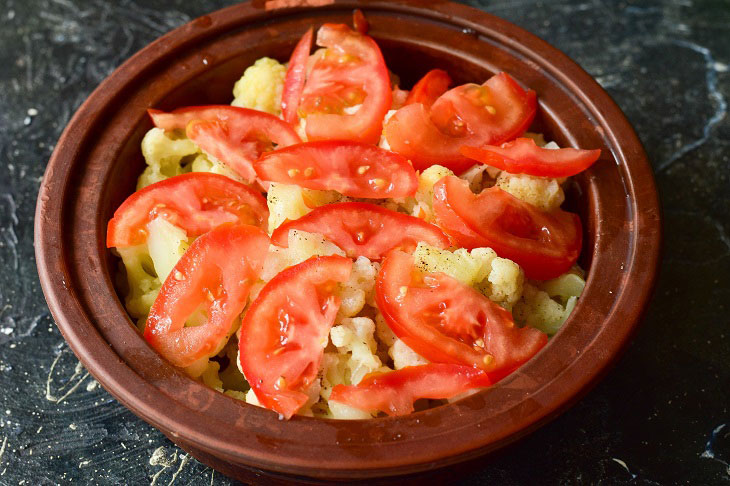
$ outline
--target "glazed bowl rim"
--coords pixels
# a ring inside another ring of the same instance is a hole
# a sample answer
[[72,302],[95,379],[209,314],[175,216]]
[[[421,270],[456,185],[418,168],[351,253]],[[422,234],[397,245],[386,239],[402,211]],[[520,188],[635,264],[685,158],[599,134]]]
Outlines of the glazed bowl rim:
[[[216,36],[268,15],[276,20],[307,11],[299,8],[281,10],[273,14],[258,10],[249,4],[239,4],[209,14],[203,23],[216,25],[216,32],[201,31],[199,19],[174,30],[145,47],[116,70],[93,92],[68,124],[51,158],[39,192],[35,224],[36,257],[43,290],[54,318],[70,346],[89,371],[112,395],[142,418],[171,435],[226,460],[278,471],[307,475],[320,474],[305,461],[295,457],[281,457],[208,435],[206,427],[166,411],[159,397],[151,396],[153,384],[143,381],[110,346],[97,346],[104,339],[93,325],[79,328],[76,324],[85,312],[82,305],[70,311],[75,299],[74,290],[67,287],[64,278],[56,278],[64,257],[62,239],[47,229],[56,225],[66,200],[56,207],[48,202],[53,189],[68,183],[70,167],[64,166],[79,153],[85,122],[93,118],[95,107],[123,88],[126,79],[134,78],[162,57],[174,51]],[[634,215],[651,215],[645,227],[637,226],[632,234],[634,252],[626,267],[627,279],[617,304],[629,301],[644,310],[652,293],[658,267],[661,230],[658,198],[650,166],[639,141],[620,109],[594,80],[564,54],[533,35],[501,19],[467,6],[445,2],[398,2],[341,0],[323,8],[338,10],[360,8],[364,10],[400,12],[443,21],[441,12],[449,8],[449,22],[495,41],[535,63],[549,76],[556,78],[571,91],[607,131],[607,135],[613,142],[614,156],[622,168],[627,194],[632,196],[631,207]],[[317,466],[325,475],[345,478],[354,468],[385,475],[446,465],[475,457],[512,442],[562,412],[598,380],[628,342],[639,321],[637,316],[632,322],[620,322],[604,344],[607,351],[589,364],[582,354],[565,370],[566,376],[574,372],[576,363],[582,362],[582,370],[569,384],[568,391],[542,405],[527,425],[504,427],[499,436],[465,444],[461,450],[444,450],[434,447],[386,465],[356,458],[347,458]],[[387,418],[362,421],[397,428],[398,421],[418,420],[412,416],[408,418]],[[326,420],[297,417],[296,421],[309,421],[312,428],[336,425]],[[272,424],[269,411],[249,410],[248,414]],[[537,395],[556,382],[560,374],[535,391]],[[653,248],[654,252],[639,254],[638,248]],[[590,289],[595,272],[589,275],[586,291]],[[537,51],[550,53],[549,58],[536,56]],[[456,404],[442,407],[465,411]],[[517,373],[505,381],[518,380]],[[184,404],[189,413],[196,413]]]

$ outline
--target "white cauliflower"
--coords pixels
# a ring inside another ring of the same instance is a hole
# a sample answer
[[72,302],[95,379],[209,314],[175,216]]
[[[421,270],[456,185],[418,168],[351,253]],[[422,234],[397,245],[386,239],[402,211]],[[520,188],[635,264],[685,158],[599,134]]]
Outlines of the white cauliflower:
[[337,349],[340,354],[345,354],[348,358],[344,368],[345,374],[345,381],[351,384],[357,384],[369,373],[380,370],[383,366],[381,361],[376,354],[377,348],[375,337],[375,323],[367,317],[357,317],[355,318],[342,318],[330,331],[330,338],[332,343]]
[[521,200],[529,203],[544,211],[551,211],[560,207],[563,202],[565,197],[561,184],[564,179],[555,179],[531,176],[526,174],[510,174],[506,172],[502,172],[497,178],[496,185],[505,191],[511,194]]
[[247,68],[242,76],[235,84],[233,90],[234,99],[232,105],[266,112],[278,116],[281,112],[281,100],[286,71],[286,67],[275,60],[264,56]]
[[290,230],[288,237],[288,248],[282,248],[271,244],[265,261],[263,270],[260,278],[265,282],[270,280],[284,269],[302,262],[314,256],[340,255],[345,257],[345,253],[337,246],[327,240],[321,235],[298,230]]
[[379,263],[372,262],[364,256],[359,256],[353,264],[349,280],[341,285],[339,295],[341,299],[341,305],[338,313],[338,317],[351,317],[356,315],[361,312],[366,303],[375,307],[375,295],[374,288],[377,275],[380,267]]
[[317,207],[342,200],[343,196],[335,191],[324,191],[304,189],[296,185],[291,185],[271,183],[267,195],[267,204],[270,214],[268,224],[270,234],[279,226],[288,220],[295,220],[305,215]]
[[186,138],[175,138],[159,128],[153,128],[147,132],[142,141],[141,148],[147,167],[139,177],[137,185],[137,190],[165,179],[187,172],[191,169],[183,164],[188,159],[200,152],[198,145]]
[[429,361],[422,357],[405,344],[402,340],[397,339],[390,348],[388,352],[393,361],[396,370],[409,366],[416,366],[429,363]]

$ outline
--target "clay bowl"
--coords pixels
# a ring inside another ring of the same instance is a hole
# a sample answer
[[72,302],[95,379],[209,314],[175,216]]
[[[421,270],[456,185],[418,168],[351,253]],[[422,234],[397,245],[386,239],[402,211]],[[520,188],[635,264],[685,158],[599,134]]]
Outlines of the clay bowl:
[[[50,161],[40,190],[35,225],[36,256],[43,289],[54,318],[68,343],[92,375],[123,404],[203,462],[231,476],[248,481],[296,478],[322,482],[410,476],[481,457],[521,438],[560,413],[587,391],[606,371],[628,341],[650,297],[656,273],[660,241],[660,216],[657,196],[648,160],[633,130],[617,106],[593,79],[562,53],[522,29],[475,9],[447,2],[349,1],[313,8],[266,9],[265,2],[241,4],[202,17],[157,40],[130,59],[99,86],[77,112],[63,134]],[[566,325],[535,358],[492,388],[455,403],[402,417],[355,421],[336,421],[297,417],[285,423],[275,413],[241,403],[192,380],[159,357],[135,331],[112,284],[117,263],[105,246],[106,224],[115,209],[131,192],[144,164],[139,149],[142,136],[151,126],[145,112],[148,107],[171,109],[187,105],[230,102],[232,84],[252,61],[264,55],[286,60],[299,37],[312,23],[349,22],[355,7],[363,9],[389,66],[400,74],[406,87],[432,67],[445,68],[458,82],[481,81],[502,69],[539,94],[539,115],[534,127],[564,146],[604,149],[600,162],[575,180],[569,203],[583,217],[585,240],[581,263],[588,271],[587,288]]]

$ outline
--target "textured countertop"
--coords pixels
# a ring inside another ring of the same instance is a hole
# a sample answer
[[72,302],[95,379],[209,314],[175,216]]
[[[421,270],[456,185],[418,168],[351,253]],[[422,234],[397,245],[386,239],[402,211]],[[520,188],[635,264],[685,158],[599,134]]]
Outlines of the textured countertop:
[[[730,126],[726,104],[730,91],[730,3],[726,0],[641,1],[637,2],[500,0],[469,3],[518,24],[563,50],[593,75],[621,106],[637,130],[651,158],[662,197],[665,222],[664,260],[656,296],[636,337],[621,361],[593,391],[566,413],[493,460],[460,484],[730,484],[730,209]],[[57,140],[78,105],[114,68],[153,39],[191,19],[231,3],[220,0],[3,0],[0,12],[0,484],[231,484],[229,480],[198,462],[119,404],[90,377],[68,348],[50,316],[39,286],[33,254],[33,215],[40,178]]]

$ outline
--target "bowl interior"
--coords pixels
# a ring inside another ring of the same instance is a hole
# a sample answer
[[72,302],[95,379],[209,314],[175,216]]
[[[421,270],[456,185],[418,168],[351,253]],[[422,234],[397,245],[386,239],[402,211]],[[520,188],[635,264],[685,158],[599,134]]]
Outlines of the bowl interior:
[[[268,12],[248,3],[235,6],[184,26],[143,50],[118,70],[84,104],[66,130],[49,165],[39,199],[36,233],[39,268],[47,299],[64,335],[92,374],[121,402],[176,440],[225,461],[289,474],[333,478],[362,478],[424,470],[472,458],[514,441],[564,409],[597,379],[627,341],[650,290],[655,271],[659,225],[656,195],[643,150],[619,109],[589,76],[558,51],[513,25],[464,6],[438,1],[432,10],[417,3],[339,1],[323,9]],[[231,102],[232,87],[245,68],[264,55],[286,61],[297,40],[309,26],[330,22],[350,23],[353,6],[364,9],[388,65],[408,88],[425,72],[436,67],[447,70],[457,83],[481,81],[502,69],[538,94],[540,106],[533,129],[564,146],[602,149],[601,160],[574,180],[567,205],[582,216],[584,243],[580,264],[589,271],[585,292],[564,327],[536,357],[492,388],[452,404],[404,417],[342,422],[298,417],[281,423],[274,413],[238,402],[194,381],[161,359],[136,332],[112,284],[119,264],[105,247],[106,224],[119,204],[132,192],[144,165],[139,146],[150,125],[146,108],[169,110],[184,106]],[[655,217],[647,235],[645,217]]]

